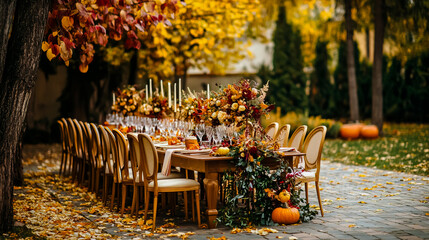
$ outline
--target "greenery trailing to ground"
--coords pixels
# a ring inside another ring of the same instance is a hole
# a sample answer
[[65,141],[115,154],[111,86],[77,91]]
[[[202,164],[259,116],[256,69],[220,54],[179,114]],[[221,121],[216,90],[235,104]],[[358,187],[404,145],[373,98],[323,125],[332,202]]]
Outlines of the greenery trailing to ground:
[[[313,219],[317,212],[313,209],[311,209],[304,199],[300,196],[301,191],[295,181],[295,177],[300,175],[301,171],[295,171],[287,166],[279,153],[273,150],[277,147],[261,141],[251,139],[242,142],[237,147],[231,147],[230,155],[234,158],[235,170],[226,172],[223,176],[222,183],[224,191],[224,203],[219,213],[218,221],[229,227],[239,227],[241,228],[256,225],[274,225],[271,216],[272,212],[276,207],[280,207],[281,203],[276,197],[276,194],[286,190],[290,195],[290,199],[286,202],[289,207],[297,208],[300,212],[300,220],[304,222]],[[278,162],[278,166],[274,171],[265,165],[269,160]]]

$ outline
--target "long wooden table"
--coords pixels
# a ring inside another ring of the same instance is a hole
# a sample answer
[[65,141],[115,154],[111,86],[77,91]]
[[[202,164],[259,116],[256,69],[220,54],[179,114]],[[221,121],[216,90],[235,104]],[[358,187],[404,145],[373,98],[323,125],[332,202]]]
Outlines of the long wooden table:
[[[216,228],[216,220],[218,213],[217,207],[219,190],[218,175],[226,170],[233,169],[234,165],[231,163],[232,157],[217,157],[206,155],[196,155],[173,153],[171,159],[171,165],[185,169],[197,171],[205,174],[205,178],[203,181],[207,199],[207,209],[206,213],[208,220],[208,228]],[[283,159],[288,162],[289,166],[292,166],[293,157],[306,155],[305,153],[295,152],[285,152]],[[161,163],[163,161],[165,152],[164,150],[158,150],[158,155]],[[269,163],[267,165],[275,165]]]

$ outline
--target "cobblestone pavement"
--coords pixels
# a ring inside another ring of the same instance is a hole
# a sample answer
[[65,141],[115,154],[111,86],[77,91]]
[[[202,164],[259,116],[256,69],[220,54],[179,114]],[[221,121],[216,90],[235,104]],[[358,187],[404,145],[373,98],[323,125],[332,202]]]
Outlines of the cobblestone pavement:
[[[429,177],[413,175],[358,166],[352,166],[323,161],[321,172],[321,195],[325,216],[321,218],[320,214],[310,222],[297,225],[281,226],[272,227],[279,232],[262,236],[250,233],[230,234],[230,228],[222,227],[215,229],[198,229],[195,223],[186,223],[174,220],[181,233],[191,231],[196,234],[188,237],[191,239],[207,239],[213,237],[218,238],[224,236],[228,239],[272,239],[296,237],[298,239],[429,239]],[[139,235],[130,236],[119,231],[116,227],[109,225],[103,225],[104,231],[124,239],[139,239]],[[314,186],[310,186],[309,193],[310,205],[318,205]],[[84,212],[89,221],[93,221],[98,217]],[[159,216],[160,225],[164,219],[169,216]],[[152,238],[160,238],[169,239],[165,236],[156,235]],[[67,194],[52,190],[52,194]]]

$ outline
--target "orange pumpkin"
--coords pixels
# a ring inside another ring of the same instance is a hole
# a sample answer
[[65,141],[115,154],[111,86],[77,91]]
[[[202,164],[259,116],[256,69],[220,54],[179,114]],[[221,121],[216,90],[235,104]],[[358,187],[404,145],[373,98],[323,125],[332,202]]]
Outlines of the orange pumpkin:
[[364,124],[345,124],[341,126],[340,131],[340,135],[342,138],[349,139],[357,139],[360,135],[360,131],[363,125]]
[[298,209],[294,208],[285,208],[279,207],[275,209],[274,209],[272,213],[272,219],[275,223],[282,224],[291,224],[295,223],[299,221],[300,215]]
[[289,201],[290,197],[290,193],[285,190],[284,189],[281,193],[280,192],[278,197],[280,202],[284,203],[288,201]]
[[363,138],[377,138],[379,135],[379,131],[377,127],[378,126],[372,125],[362,126],[360,133]]

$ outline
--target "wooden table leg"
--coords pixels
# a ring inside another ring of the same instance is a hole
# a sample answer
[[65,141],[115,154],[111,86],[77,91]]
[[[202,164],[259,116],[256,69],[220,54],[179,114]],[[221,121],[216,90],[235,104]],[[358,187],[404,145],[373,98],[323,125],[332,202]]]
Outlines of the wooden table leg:
[[208,227],[211,228],[215,228],[216,226],[216,220],[218,213],[217,209],[218,195],[218,173],[206,173],[205,179],[203,180],[207,198],[207,203],[208,207],[206,212],[208,220]]

